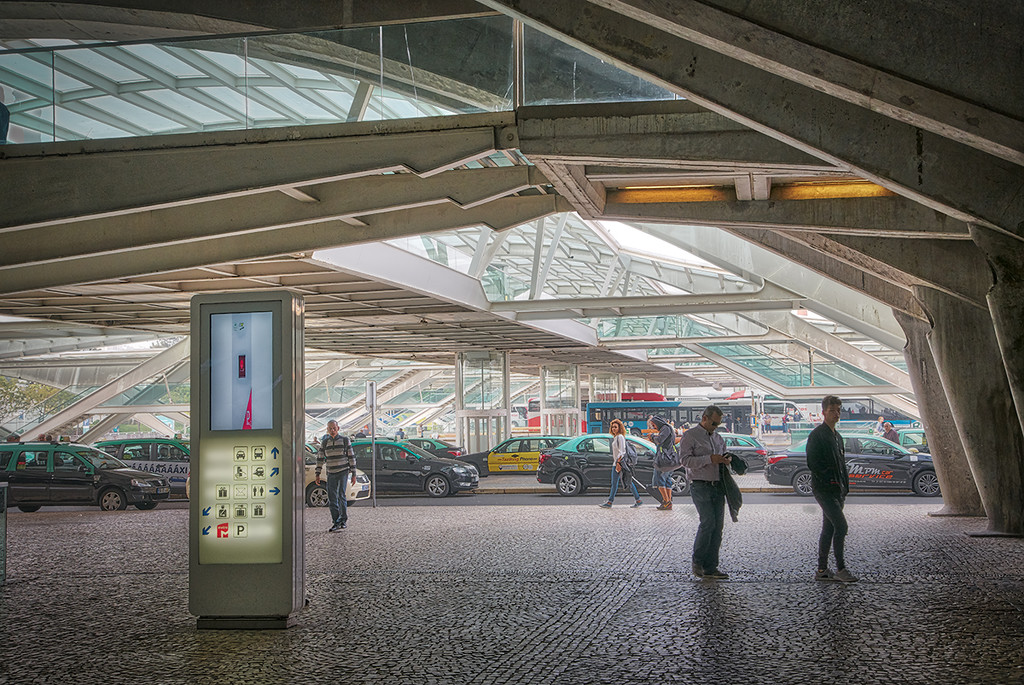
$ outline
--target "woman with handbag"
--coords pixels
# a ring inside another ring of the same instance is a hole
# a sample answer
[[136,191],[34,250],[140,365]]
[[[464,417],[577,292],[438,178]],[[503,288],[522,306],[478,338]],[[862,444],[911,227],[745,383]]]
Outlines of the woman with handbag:
[[631,508],[639,508],[642,504],[639,492],[633,477],[633,462],[627,452],[627,442],[625,436],[625,427],[621,420],[613,419],[609,427],[612,437],[611,445],[613,464],[613,469],[611,475],[611,486],[609,498],[606,502],[600,505],[601,508],[611,508],[616,495],[620,479],[631,488],[635,501]]

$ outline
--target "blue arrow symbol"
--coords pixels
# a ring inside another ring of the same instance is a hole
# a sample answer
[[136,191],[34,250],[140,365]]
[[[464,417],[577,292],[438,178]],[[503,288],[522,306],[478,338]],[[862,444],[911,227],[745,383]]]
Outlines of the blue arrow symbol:
[[275,487],[270,489],[270,493],[274,495],[276,495],[280,493],[280,492],[279,488]]
[[273,467],[270,476],[272,477],[278,475],[279,471],[279,468],[275,467]]
[[203,509],[203,514],[204,516],[208,516],[210,513],[212,507],[205,507],[207,508]]
[[278,448],[274,447],[271,451],[273,457],[275,460],[278,456],[279,452]]
[[211,527],[209,526],[207,526],[202,529],[202,535],[208,535]]

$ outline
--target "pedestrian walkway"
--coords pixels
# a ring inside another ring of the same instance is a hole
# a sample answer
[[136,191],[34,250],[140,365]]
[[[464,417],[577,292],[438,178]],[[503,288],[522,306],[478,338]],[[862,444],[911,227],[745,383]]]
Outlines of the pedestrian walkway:
[[984,525],[977,519],[929,518],[935,503],[895,504],[857,499],[846,508],[852,525],[846,556],[861,582],[848,586],[813,581],[814,550],[820,515],[812,503],[745,505],[736,524],[726,523],[721,565],[729,581],[695,581],[687,571],[696,518],[692,505],[661,513],[652,508],[600,510],[591,503],[526,506],[460,506],[449,503],[354,509],[348,530],[330,535],[327,509],[307,509],[307,591],[311,602],[289,631],[198,631],[187,609],[187,509],[179,508],[104,513],[93,509],[10,514],[8,584],[0,590],[2,681],[13,683],[162,683],[166,684],[285,683],[511,683],[608,684],[693,683],[1010,683],[1024,680],[1024,540],[965,536]]
[[[538,483],[535,473],[523,474],[493,474],[480,479],[480,485],[476,492],[483,494],[502,494],[551,493],[557,492],[554,485]],[[763,472],[756,472],[741,476],[733,476],[742,492],[792,492],[791,487],[772,485],[766,480]],[[609,485],[602,484],[603,488],[600,492],[608,493]],[[595,495],[600,491],[596,488],[587,491]]]

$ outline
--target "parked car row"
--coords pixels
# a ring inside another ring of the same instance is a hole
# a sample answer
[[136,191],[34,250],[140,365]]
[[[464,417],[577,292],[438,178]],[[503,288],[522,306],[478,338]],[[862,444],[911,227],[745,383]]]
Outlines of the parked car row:
[[124,510],[129,503],[141,510],[152,509],[169,497],[171,489],[167,479],[159,475],[132,468],[117,458],[89,446],[71,443],[24,442],[0,444],[0,482],[7,483],[8,504],[27,512],[33,512],[45,505],[97,505],[105,511]]
[[[587,434],[566,440],[554,448],[548,448],[541,451],[537,480],[541,483],[555,485],[556,491],[563,496],[574,496],[582,494],[592,487],[606,489],[610,487],[613,464],[611,452],[611,433]],[[651,483],[653,474],[653,464],[656,448],[654,444],[644,439],[630,435],[625,438],[634,445],[638,456],[635,475],[645,485]],[[691,487],[683,469],[672,473],[672,490],[675,495],[687,494]]]
[[[882,438],[868,435],[851,434],[843,436],[846,460],[849,472],[851,491],[889,489],[912,490],[920,496],[934,497],[941,494],[934,466],[929,453],[912,451]],[[788,450],[769,457],[765,472],[768,482],[777,485],[791,486],[797,494],[808,496],[812,495],[811,486],[811,473],[807,467],[806,440]]]

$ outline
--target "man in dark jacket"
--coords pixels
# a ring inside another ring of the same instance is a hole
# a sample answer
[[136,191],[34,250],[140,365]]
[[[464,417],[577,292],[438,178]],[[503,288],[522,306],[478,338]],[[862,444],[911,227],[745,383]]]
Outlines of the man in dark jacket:
[[[844,545],[848,527],[843,511],[845,500],[849,490],[849,476],[845,458],[845,451],[843,439],[836,429],[839,419],[842,402],[837,396],[829,395],[824,397],[821,403],[824,421],[809,434],[806,447],[807,463],[812,475],[812,492],[822,510],[823,516],[822,530],[819,538],[816,580],[850,583],[859,580],[845,568]],[[830,547],[834,552],[837,568],[836,573],[829,570],[828,559]]]
[[675,446],[675,433],[671,426],[661,417],[653,415],[648,419],[648,427],[656,433],[653,440],[657,448],[652,479],[652,487],[657,489],[661,495],[661,504],[656,508],[660,510],[672,510],[672,471],[678,468],[678,464]]

